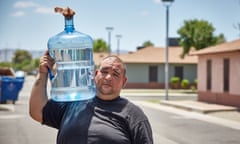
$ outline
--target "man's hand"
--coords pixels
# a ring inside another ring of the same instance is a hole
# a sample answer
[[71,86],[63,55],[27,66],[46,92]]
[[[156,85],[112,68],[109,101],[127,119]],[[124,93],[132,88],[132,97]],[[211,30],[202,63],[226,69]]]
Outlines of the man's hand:
[[48,73],[48,70],[53,68],[53,66],[55,63],[54,59],[52,58],[51,57],[49,54],[48,50],[47,50],[44,55],[44,57],[43,55],[40,59],[39,70],[40,73]]

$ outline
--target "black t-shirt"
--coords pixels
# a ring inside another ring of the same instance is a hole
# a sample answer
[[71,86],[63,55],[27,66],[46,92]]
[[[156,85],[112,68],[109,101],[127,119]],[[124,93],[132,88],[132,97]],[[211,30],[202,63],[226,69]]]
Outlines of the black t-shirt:
[[67,102],[55,102],[51,100],[47,103],[43,110],[43,124],[53,127],[58,129],[57,144],[153,144],[152,136],[152,132],[150,124],[146,116],[141,109],[126,99],[120,97],[114,100],[110,101],[103,101],[96,97],[91,100],[87,101]]

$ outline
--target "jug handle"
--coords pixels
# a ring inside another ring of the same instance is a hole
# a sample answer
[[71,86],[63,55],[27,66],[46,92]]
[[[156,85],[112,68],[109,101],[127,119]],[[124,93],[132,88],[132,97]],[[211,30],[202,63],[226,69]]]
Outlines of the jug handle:
[[51,69],[48,68],[48,71],[50,80],[52,80],[54,77],[54,75]]

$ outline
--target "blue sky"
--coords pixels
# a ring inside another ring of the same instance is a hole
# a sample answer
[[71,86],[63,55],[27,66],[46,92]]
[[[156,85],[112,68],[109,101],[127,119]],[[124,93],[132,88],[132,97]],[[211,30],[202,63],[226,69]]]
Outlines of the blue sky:
[[[130,51],[135,51],[137,46],[141,46],[144,41],[150,40],[156,46],[165,46],[166,18],[165,8],[160,1],[162,0],[29,0],[25,1],[11,0],[0,0],[0,17],[1,21],[0,26],[0,48],[9,48],[34,49],[38,50],[47,49],[47,42],[50,37],[62,31],[64,27],[64,19],[61,14],[54,14],[54,7],[59,6],[64,8],[68,6],[77,12],[74,18],[74,22],[76,30],[90,35],[94,39],[101,38],[108,42],[108,34],[105,28],[109,26],[114,27],[114,29],[111,34],[111,45],[113,51],[117,49],[117,42],[116,35],[118,34],[122,35],[120,42],[120,49]],[[197,19],[208,20],[216,29],[215,34],[217,35],[223,33],[228,41],[231,41],[240,38],[240,31],[234,28],[235,24],[240,23],[240,0],[175,0],[170,8],[169,29],[169,37],[178,37],[177,31],[183,24],[184,20]]]

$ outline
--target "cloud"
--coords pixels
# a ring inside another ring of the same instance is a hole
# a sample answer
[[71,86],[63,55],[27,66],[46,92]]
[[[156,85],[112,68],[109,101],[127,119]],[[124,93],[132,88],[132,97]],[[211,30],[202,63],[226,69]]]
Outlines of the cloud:
[[25,12],[21,11],[18,11],[14,13],[11,15],[15,17],[20,17],[25,15]]
[[54,10],[52,8],[48,7],[38,7],[35,11],[36,13],[47,14],[53,14],[54,12]]
[[14,5],[14,8],[25,8],[34,7],[38,7],[39,5],[39,4],[29,1],[16,1],[18,2],[14,3],[13,7]]
[[161,3],[161,0],[152,0],[156,3]]
[[[19,9],[25,9],[33,8],[36,13],[45,14],[53,14],[54,12],[52,8],[43,6],[37,3],[30,1],[16,1],[18,2],[14,3],[13,7]],[[20,12],[21,11],[17,12],[14,14],[12,15],[17,16],[22,16],[26,14],[22,11]],[[31,10],[33,9],[29,9]]]

